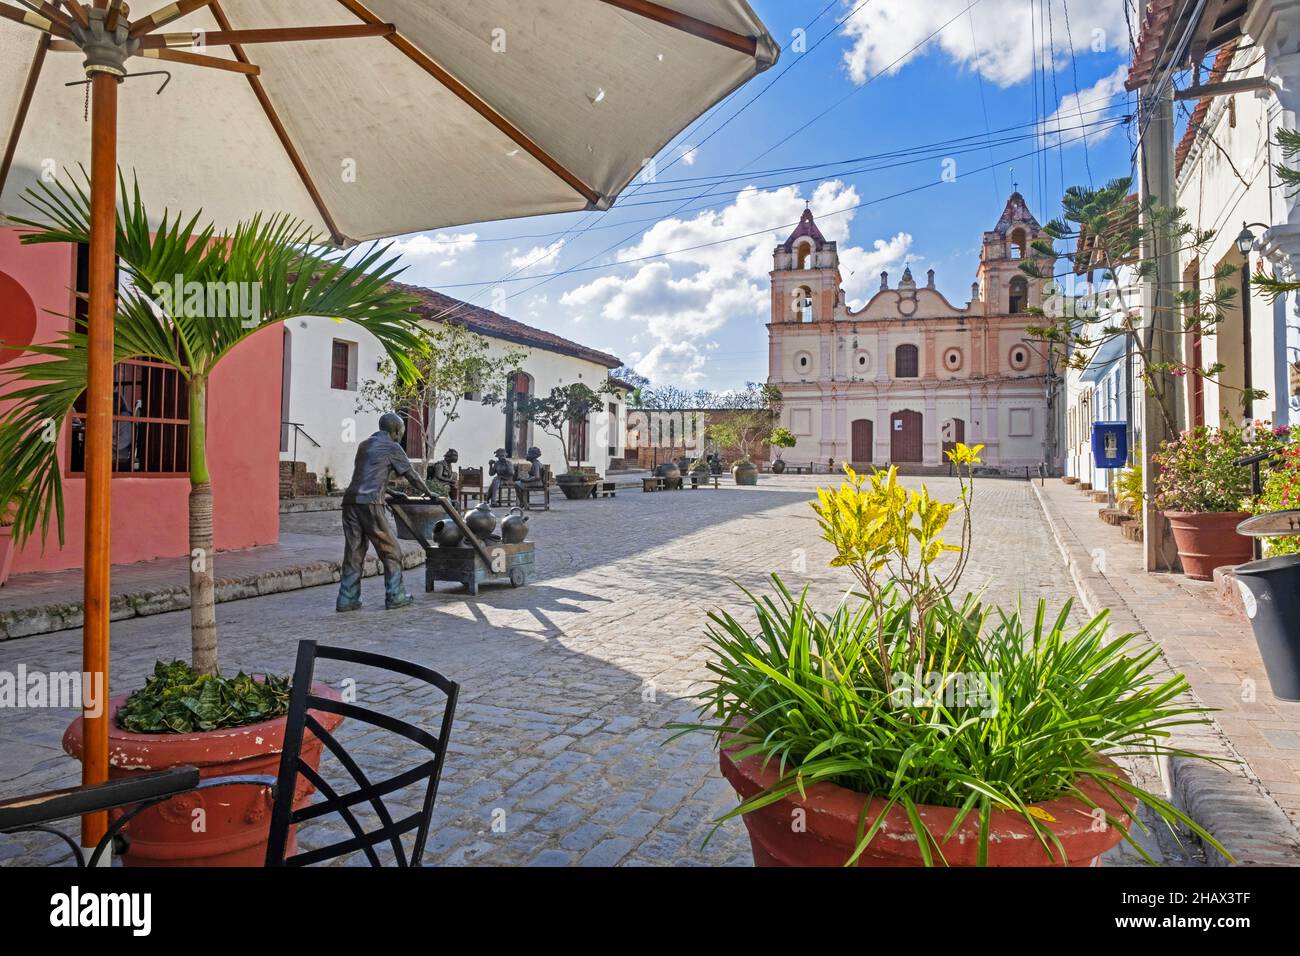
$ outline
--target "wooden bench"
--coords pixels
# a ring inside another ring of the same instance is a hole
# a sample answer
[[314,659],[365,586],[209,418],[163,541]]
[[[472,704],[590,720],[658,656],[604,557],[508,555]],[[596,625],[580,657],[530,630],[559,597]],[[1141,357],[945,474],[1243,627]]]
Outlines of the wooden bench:
[[703,487],[707,487],[711,484],[714,489],[720,488],[720,476],[709,474],[703,474],[701,475],[691,476],[690,480],[684,481],[683,488],[695,489]]
[[684,480],[682,477],[670,478],[662,476],[653,476],[643,478],[643,492],[647,492],[667,490],[681,490],[684,485]]
[[608,481],[602,481],[597,483],[593,489],[592,498],[609,497],[616,497],[616,493],[617,487],[616,483]]

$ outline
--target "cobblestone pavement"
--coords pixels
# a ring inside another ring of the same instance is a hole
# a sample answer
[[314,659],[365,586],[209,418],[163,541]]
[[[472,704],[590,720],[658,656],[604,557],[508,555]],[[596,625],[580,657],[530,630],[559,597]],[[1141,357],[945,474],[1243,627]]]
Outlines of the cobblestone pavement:
[[[817,478],[765,476],[759,488],[621,494],[611,501],[557,502],[553,511],[531,515],[532,538],[538,543],[538,575],[523,589],[487,587],[473,600],[444,584],[436,594],[419,593],[417,574],[407,576],[418,603],[398,612],[384,612],[379,580],[364,581],[362,612],[335,615],[333,588],[320,587],[218,605],[222,669],[288,672],[301,637],[407,657],[433,667],[462,684],[462,694],[430,843],[431,861],[448,864],[748,865],[751,859],[742,823],[728,822],[703,846],[716,816],[735,805],[707,737],[693,734],[668,742],[667,724],[693,716],[692,699],[710,656],[702,631],[704,614],[717,606],[740,609],[736,584],[761,588],[770,572],[780,572],[792,585],[808,584],[820,603],[837,600],[849,580],[831,568],[808,506]],[[988,480],[980,485],[975,551],[966,583],[999,602],[1048,600],[1054,608],[1075,594],[1031,491],[1024,482]],[[48,709],[0,711],[0,795],[28,792],[76,783],[78,767],[58,746],[72,712]],[[112,627],[112,683],[119,692],[139,686],[155,659],[188,656],[188,614],[173,613],[119,622]],[[77,670],[80,656],[80,633],[62,632],[0,643],[0,670]],[[319,676],[334,683],[355,679],[358,699],[412,720],[429,711],[425,698],[403,683],[323,667]],[[404,747],[346,723],[343,738],[369,772],[401,765]],[[12,863],[60,860],[60,851],[43,840],[0,838],[0,861]],[[287,517],[294,534],[338,535],[336,513]],[[1151,850],[1170,863],[1198,862],[1163,838],[1151,838]],[[302,834],[302,846],[320,845],[327,823]],[[933,478],[931,490],[952,498],[956,482]],[[1132,853],[1119,853],[1113,862],[1134,862]]]

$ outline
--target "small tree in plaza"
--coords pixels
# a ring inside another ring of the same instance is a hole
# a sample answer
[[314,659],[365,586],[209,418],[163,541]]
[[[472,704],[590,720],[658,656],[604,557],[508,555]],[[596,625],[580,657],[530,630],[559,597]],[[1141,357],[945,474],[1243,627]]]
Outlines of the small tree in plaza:
[[721,413],[708,421],[708,436],[721,447],[736,448],[740,453],[740,462],[751,462],[752,454],[765,442],[770,441],[779,415],[782,396],[778,388],[769,384],[749,383],[743,391],[723,393],[714,396],[711,405]]
[[531,396],[521,399],[516,409],[516,415],[522,417],[533,424],[544,433],[556,439],[562,447],[567,473],[574,473],[580,469],[582,462],[580,449],[576,461],[570,455],[569,429],[576,423],[586,423],[591,413],[603,403],[602,396],[614,393],[614,387],[607,380],[596,390],[581,382],[553,388],[547,396]]
[[477,401],[486,406],[498,406],[504,401],[507,380],[528,355],[527,350],[512,347],[494,356],[489,339],[461,325],[449,322],[419,326],[417,345],[412,356],[416,377],[408,380],[399,375],[391,357],[384,358],[376,377],[365,381],[359,389],[356,410],[382,413],[396,409],[407,418],[409,425],[417,425],[422,439],[422,459],[432,460],[447,426],[459,419],[461,402],[477,392]]

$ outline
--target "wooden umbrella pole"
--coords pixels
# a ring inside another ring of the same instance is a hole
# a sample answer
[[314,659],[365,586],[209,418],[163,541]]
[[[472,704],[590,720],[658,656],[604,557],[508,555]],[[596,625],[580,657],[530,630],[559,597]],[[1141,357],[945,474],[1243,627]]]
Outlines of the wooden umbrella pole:
[[[91,75],[92,117],[91,142],[91,212],[89,257],[88,362],[85,441],[85,521],[83,655],[86,676],[102,689],[97,712],[84,710],[85,738],[82,781],[85,785],[101,783],[108,779],[108,716],[106,704],[109,686],[109,607],[114,331],[116,287],[115,253],[117,114],[119,78],[102,71]],[[82,817],[82,847],[95,847],[106,832],[107,814],[99,813]]]

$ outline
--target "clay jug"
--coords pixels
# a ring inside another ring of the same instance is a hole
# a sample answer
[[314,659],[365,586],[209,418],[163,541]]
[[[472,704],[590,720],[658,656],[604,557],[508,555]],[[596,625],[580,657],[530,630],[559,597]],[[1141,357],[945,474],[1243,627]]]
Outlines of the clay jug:
[[510,514],[501,522],[501,537],[503,542],[509,544],[516,544],[524,542],[527,536],[528,526],[528,517],[524,516],[521,509],[517,507],[511,509]]
[[476,508],[470,511],[465,517],[465,521],[472,533],[480,539],[487,538],[496,530],[497,518],[490,509],[488,504],[485,500]]
[[433,536],[438,545],[444,547],[455,547],[459,545],[463,536],[461,531],[454,521],[448,518],[440,520],[433,525]]

